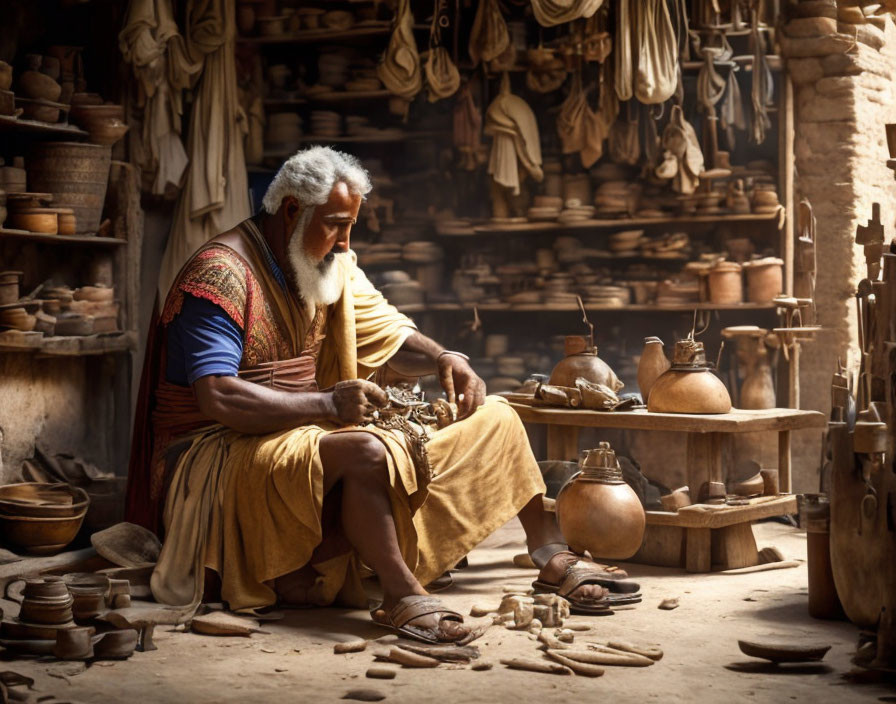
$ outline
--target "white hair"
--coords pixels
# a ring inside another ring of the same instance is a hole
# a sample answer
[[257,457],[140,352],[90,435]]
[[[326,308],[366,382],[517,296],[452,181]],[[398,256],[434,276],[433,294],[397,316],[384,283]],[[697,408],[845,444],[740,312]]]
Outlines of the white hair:
[[308,208],[299,218],[289,243],[287,253],[295,283],[310,318],[314,316],[314,310],[317,305],[327,306],[333,304],[342,296],[344,281],[340,267],[336,265],[336,260],[349,256],[349,252],[333,253],[333,257],[326,257],[318,263],[304,250],[304,235],[314,213],[314,208]]
[[341,182],[347,185],[351,193],[364,196],[371,191],[372,187],[369,176],[356,157],[327,147],[316,146],[298,152],[285,161],[271,183],[263,199],[263,209],[271,215],[280,208],[283,199],[288,196],[295,196],[302,208],[314,207],[326,203],[335,185]]

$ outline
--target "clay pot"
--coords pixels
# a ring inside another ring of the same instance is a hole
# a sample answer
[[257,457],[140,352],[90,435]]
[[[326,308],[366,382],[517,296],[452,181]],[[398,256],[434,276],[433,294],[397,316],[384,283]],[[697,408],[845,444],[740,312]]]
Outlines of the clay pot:
[[60,77],[61,65],[59,59],[53,56],[44,56],[41,63],[40,72],[48,76],[55,81],[58,81]]
[[350,12],[341,10],[333,10],[323,14],[321,20],[324,26],[335,31],[343,31],[349,29],[353,24],[354,20],[353,16]]
[[643,401],[647,403],[651,389],[656,380],[671,367],[671,363],[665,355],[663,341],[656,337],[646,337],[644,341],[644,347],[639,362],[637,376],[640,393]]
[[549,383],[553,385],[575,387],[575,382],[578,377],[582,377],[593,383],[603,384],[615,392],[619,391],[624,385],[609,366],[597,356],[598,352],[597,347],[588,347],[588,341],[580,336],[567,336],[565,344],[566,357],[555,366],[551,374]]
[[15,94],[11,91],[3,89],[0,89],[0,115],[13,115],[15,112]]
[[11,516],[0,514],[0,531],[9,545],[34,555],[49,555],[59,553],[75,538],[86,513],[86,509],[76,516],[59,518]]
[[39,100],[19,99],[18,103],[23,111],[22,116],[27,119],[53,124],[58,123],[61,113],[60,104]]
[[0,513],[12,516],[17,515],[33,517],[72,517],[84,511],[89,503],[89,497],[83,489],[60,483],[27,482],[6,485],[0,488]]
[[58,230],[58,218],[56,210],[49,208],[24,208],[13,211],[9,217],[10,223],[13,228],[25,230],[32,232],[46,234],[57,234]]
[[30,579],[26,581],[19,617],[20,620],[29,623],[53,626],[69,623],[72,619],[71,607],[74,600],[63,582],[57,579]]
[[95,144],[111,145],[118,141],[128,131],[129,126],[123,122],[124,110],[121,105],[110,104],[97,105],[82,104],[72,107],[71,118],[89,133],[91,142]]
[[643,507],[635,492],[625,482],[614,452],[608,443],[602,442],[598,448],[584,451],[580,461],[580,473],[574,476],[561,490],[556,501],[557,518],[562,532],[571,549],[578,552],[589,551],[592,556],[613,559],[625,559],[632,556],[640,548],[645,531],[646,517]]
[[94,656],[99,659],[125,659],[131,656],[135,650],[138,642],[138,632],[134,629],[122,629],[107,632],[93,637],[93,644]]
[[57,213],[58,229],[58,235],[75,235],[77,231],[77,219],[73,210],[64,208],[55,209]]
[[0,90],[8,91],[12,83],[12,69],[11,65],[4,61],[0,61]]
[[747,300],[754,303],[769,303],[783,291],[783,259],[768,257],[744,263],[743,267],[746,273],[747,287]]
[[706,361],[702,343],[691,340],[677,341],[671,368],[659,377],[653,384],[648,401],[648,411],[653,412],[701,414],[717,414],[726,413],[731,410],[731,400],[727,388],[712,372]]
[[4,271],[0,273],[0,305],[5,305],[15,303],[19,298],[19,286],[24,273],[20,271]]
[[19,78],[18,83],[20,92],[24,97],[32,99],[41,100],[56,101],[60,96],[62,88],[59,83],[52,78],[38,71],[30,70],[22,73]]
[[64,576],[64,581],[73,597],[73,615],[76,622],[85,621],[93,618],[106,610],[106,596],[110,589],[110,581],[107,576],[93,573],[71,573]]
[[286,16],[256,16],[256,23],[259,30],[259,34],[263,36],[278,36],[284,33]]
[[711,302],[717,304],[740,304],[743,300],[742,266],[734,262],[720,261],[709,272],[709,294]]
[[237,7],[237,24],[240,34],[249,36],[254,28],[256,16],[253,3],[240,3]]
[[26,173],[25,169],[17,166],[2,166],[0,169],[0,186],[8,193],[20,193],[26,191]]
[[59,660],[84,660],[92,658],[94,654],[92,639],[95,633],[95,629],[91,627],[75,627],[77,628],[62,629],[57,632],[53,655]]
[[741,388],[740,401],[740,408],[754,410],[776,408],[776,394],[767,352],[764,347],[759,352],[750,371],[745,378]]

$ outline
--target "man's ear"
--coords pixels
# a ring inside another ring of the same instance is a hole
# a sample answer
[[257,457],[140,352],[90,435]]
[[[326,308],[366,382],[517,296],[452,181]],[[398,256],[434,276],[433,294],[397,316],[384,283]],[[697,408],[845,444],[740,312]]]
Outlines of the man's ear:
[[285,196],[282,201],[280,209],[284,228],[284,232],[288,235],[293,232],[301,215],[302,209],[297,199],[293,196]]

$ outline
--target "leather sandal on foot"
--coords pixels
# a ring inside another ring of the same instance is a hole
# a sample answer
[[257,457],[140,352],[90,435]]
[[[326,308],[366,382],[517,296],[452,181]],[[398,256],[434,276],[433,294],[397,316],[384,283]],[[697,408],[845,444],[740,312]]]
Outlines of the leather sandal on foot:
[[[536,593],[552,593],[563,597],[569,601],[571,611],[575,613],[594,614],[605,613],[613,606],[640,602],[641,598],[638,592],[638,584],[607,577],[606,573],[591,567],[582,567],[574,563],[567,566],[562,583],[552,584],[537,579],[532,585]],[[591,585],[603,587],[601,599],[572,598],[571,594],[580,587]],[[620,593],[609,593],[613,588]]]
[[[464,619],[462,615],[448,608],[440,599],[427,595],[411,595],[400,599],[397,603],[388,613],[382,609],[376,609],[371,612],[372,619],[377,623],[391,629],[400,635],[407,636],[428,643],[439,643],[456,642],[464,639],[469,634],[464,634],[458,637],[449,636],[441,627],[443,622],[463,623]],[[410,624],[413,620],[431,614],[441,614],[438,626],[434,628],[423,628]]]

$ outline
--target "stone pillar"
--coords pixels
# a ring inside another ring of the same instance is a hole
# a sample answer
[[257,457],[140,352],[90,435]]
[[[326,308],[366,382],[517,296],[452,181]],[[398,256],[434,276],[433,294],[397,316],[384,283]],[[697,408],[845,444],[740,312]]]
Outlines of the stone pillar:
[[[854,242],[857,225],[867,223],[873,202],[880,202],[887,240],[892,239],[896,197],[896,181],[885,163],[888,156],[884,124],[896,121],[896,101],[892,87],[896,71],[896,29],[890,16],[863,19],[856,3],[840,2],[836,10],[826,3],[802,2],[792,7],[793,15],[784,26],[780,41],[794,87],[795,105],[795,155],[797,199],[805,196],[813,207],[817,222],[817,251],[818,273],[816,294],[819,322],[825,329],[814,344],[806,345],[801,362],[802,407],[829,413],[831,376],[840,357],[855,374],[858,362],[854,290],[865,274],[863,251]],[[794,491],[817,491],[820,451],[819,436],[808,433],[794,433]],[[806,17],[810,10],[827,16]]]

